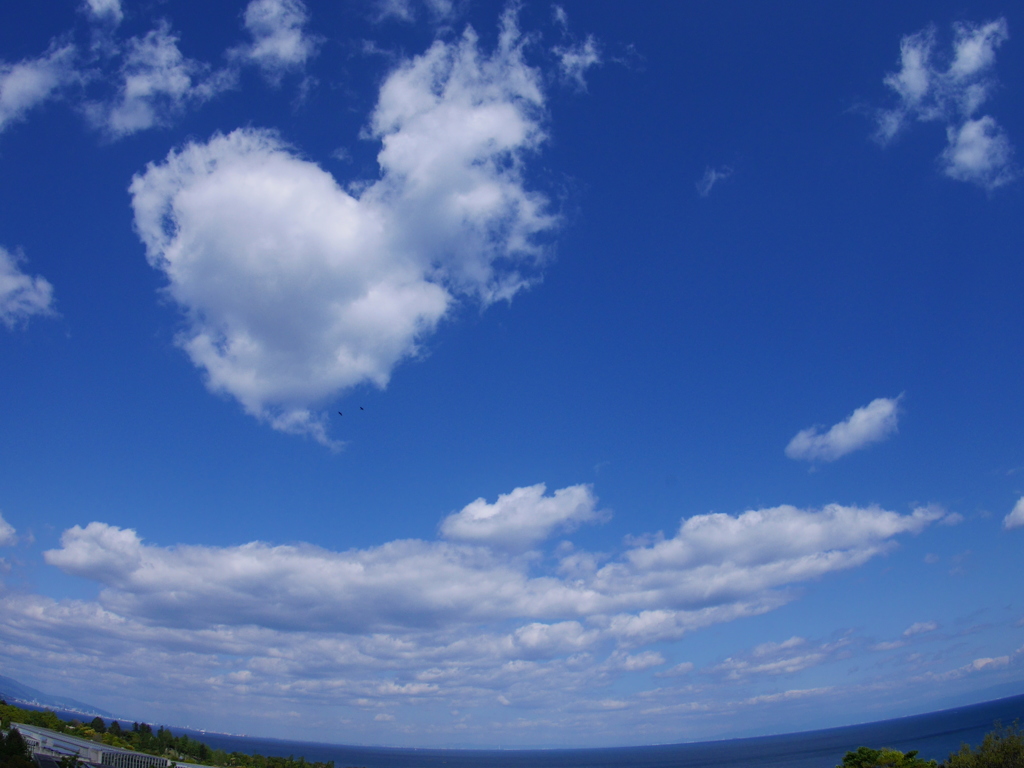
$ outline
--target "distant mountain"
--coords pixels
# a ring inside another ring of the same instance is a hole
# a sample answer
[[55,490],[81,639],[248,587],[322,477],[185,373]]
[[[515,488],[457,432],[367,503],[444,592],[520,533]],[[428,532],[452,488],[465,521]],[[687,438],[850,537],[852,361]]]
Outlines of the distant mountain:
[[45,708],[63,711],[72,714],[79,715],[98,716],[106,718],[114,718],[112,714],[89,704],[84,703],[71,698],[51,695],[25,685],[9,677],[0,676],[0,698],[11,704],[36,708]]

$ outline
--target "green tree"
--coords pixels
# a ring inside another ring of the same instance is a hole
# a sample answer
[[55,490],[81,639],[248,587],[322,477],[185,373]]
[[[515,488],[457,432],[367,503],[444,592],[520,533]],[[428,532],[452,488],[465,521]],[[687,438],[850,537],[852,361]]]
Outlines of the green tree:
[[8,732],[6,737],[0,732],[0,768],[33,768],[30,752],[22,736],[17,730],[12,728]]
[[945,768],[1024,768],[1024,733],[1020,729],[1019,722],[1005,728],[996,722],[996,729],[985,736],[981,745],[975,751],[967,744],[963,744],[959,752],[952,753],[944,764]]
[[936,768],[937,764],[934,760],[927,761],[917,757],[919,751],[913,750],[904,753],[898,750],[885,748],[878,750],[862,746],[855,751],[848,751],[844,757],[842,764],[836,768]]
[[90,723],[90,727],[97,733],[102,734],[106,732],[106,727],[105,723],[103,719],[97,716]]

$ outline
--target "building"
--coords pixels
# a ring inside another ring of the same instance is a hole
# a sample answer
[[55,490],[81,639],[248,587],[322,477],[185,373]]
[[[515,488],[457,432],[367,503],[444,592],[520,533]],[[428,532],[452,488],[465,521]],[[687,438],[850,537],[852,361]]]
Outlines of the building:
[[21,724],[12,724],[21,734],[33,754],[58,760],[64,757],[75,757],[81,762],[109,768],[170,768],[172,762],[166,758],[122,749],[57,732],[49,729]]

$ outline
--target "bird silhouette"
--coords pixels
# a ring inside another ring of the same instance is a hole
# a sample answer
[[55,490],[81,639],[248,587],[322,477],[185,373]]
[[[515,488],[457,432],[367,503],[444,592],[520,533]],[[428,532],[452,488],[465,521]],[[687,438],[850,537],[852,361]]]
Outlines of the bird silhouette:
[[343,413],[340,411],[338,412],[339,416],[343,416]]
[[365,410],[361,405],[359,408],[360,411],[364,411]]

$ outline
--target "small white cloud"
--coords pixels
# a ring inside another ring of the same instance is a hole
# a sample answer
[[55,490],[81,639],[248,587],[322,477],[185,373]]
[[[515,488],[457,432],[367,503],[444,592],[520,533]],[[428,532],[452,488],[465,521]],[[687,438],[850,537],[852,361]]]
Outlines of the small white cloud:
[[85,8],[92,16],[98,20],[112,23],[115,25],[120,23],[123,18],[123,12],[120,0],[86,0]]
[[991,116],[976,117],[976,113],[989,98],[997,84],[993,73],[996,51],[1008,38],[1008,26],[1004,18],[983,24],[955,23],[952,53],[945,68],[936,64],[936,32],[933,27],[905,37],[901,42],[901,69],[884,77],[884,82],[899,98],[898,106],[878,112],[875,138],[884,144],[890,142],[912,122],[940,122],[946,124],[947,146],[940,157],[943,170],[951,178],[976,184],[991,191],[1013,180],[1017,175],[1013,165],[1013,147],[1004,131]]
[[183,56],[178,47],[178,39],[165,21],[145,36],[130,38],[121,71],[122,83],[117,97],[113,102],[102,104],[94,103],[86,105],[86,113],[92,123],[114,138],[120,138],[145,129],[167,125],[190,106],[202,103],[234,85],[236,75],[228,70],[212,73],[209,67]]
[[0,546],[14,546],[18,541],[15,528],[8,523],[0,513]]
[[953,526],[958,525],[963,522],[965,518],[959,513],[948,513],[939,522],[940,525],[947,526]]
[[15,64],[0,63],[0,133],[11,124],[21,120],[29,110],[53,97],[60,88],[79,79],[73,63],[78,52],[72,44],[59,45],[54,43],[46,54],[34,59],[27,59]]
[[794,636],[781,643],[768,642],[758,645],[753,649],[752,654],[755,657],[759,657],[775,655],[801,646],[806,643],[806,639],[798,636]]
[[918,622],[913,624],[903,632],[903,637],[910,637],[916,635],[935,631],[938,627],[937,623],[933,621],[929,621],[927,622]]
[[971,182],[990,190],[997,188],[1015,179],[1016,173],[1012,167],[1013,148],[1005,133],[992,117],[986,116],[973,120],[968,120],[958,127],[951,126],[947,128],[948,144],[941,157],[944,172],[953,179]]
[[602,63],[602,59],[599,46],[596,40],[592,35],[588,35],[585,41],[564,46],[556,46],[553,51],[559,60],[560,74],[565,81],[571,83],[580,91],[586,91],[586,82],[585,77],[587,70]]
[[877,398],[867,405],[856,409],[847,419],[834,425],[826,432],[822,432],[820,427],[813,427],[800,431],[787,445],[785,452],[789,458],[810,461],[833,461],[849,453],[884,440],[897,431],[900,398]]
[[1021,497],[1017,502],[1009,514],[1007,514],[1003,521],[1004,528],[1008,530],[1024,526],[1024,497]]
[[619,663],[621,669],[632,672],[645,670],[657,666],[663,665],[665,661],[664,657],[659,653],[654,651],[645,651],[637,654],[627,654],[622,657]]
[[701,197],[707,197],[716,183],[730,177],[733,173],[733,169],[727,165],[717,169],[709,166],[700,180],[696,181],[696,186],[698,193]]
[[20,323],[35,315],[45,316],[53,314],[53,289],[51,284],[41,276],[31,276],[21,271],[18,264],[21,259],[0,246],[0,321],[9,328],[13,328]]
[[693,671],[695,665],[691,662],[683,662],[656,674],[657,677],[673,677],[687,674]]
[[891,641],[881,642],[871,646],[871,650],[878,651],[884,651],[895,650],[903,647],[906,645],[906,641],[899,640],[901,641]]
[[315,54],[320,40],[305,31],[310,17],[303,0],[251,0],[244,13],[244,25],[254,40],[251,45],[233,49],[231,55],[259,66],[271,81],[277,81],[287,71],[301,70],[309,59]]
[[507,494],[500,495],[493,505],[480,498],[444,519],[440,527],[442,535],[448,539],[487,544],[496,547],[514,550],[527,549],[546,539],[556,530],[569,530],[584,522],[591,522],[601,519],[602,515],[596,509],[597,499],[589,485],[577,485],[557,490],[552,496],[545,496],[546,486],[542,483],[534,486],[518,488]]

